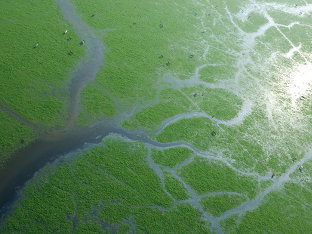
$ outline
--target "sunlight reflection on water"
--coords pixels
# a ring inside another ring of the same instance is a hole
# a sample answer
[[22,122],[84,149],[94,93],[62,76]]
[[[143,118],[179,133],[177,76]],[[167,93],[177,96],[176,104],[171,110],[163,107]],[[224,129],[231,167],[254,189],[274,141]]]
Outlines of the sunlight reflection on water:
[[307,63],[309,64],[301,64],[296,67],[290,75],[289,80],[288,92],[291,96],[292,106],[295,107],[296,105],[296,101],[301,98],[305,98],[305,95],[307,95],[311,89],[312,85],[312,63]]

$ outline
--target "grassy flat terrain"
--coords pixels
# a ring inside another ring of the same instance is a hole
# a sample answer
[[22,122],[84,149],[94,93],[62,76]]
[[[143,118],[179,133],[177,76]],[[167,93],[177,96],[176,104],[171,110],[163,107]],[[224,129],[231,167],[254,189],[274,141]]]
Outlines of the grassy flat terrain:
[[[38,124],[44,128],[55,126],[64,126],[68,117],[70,73],[77,63],[79,58],[83,55],[85,49],[79,44],[80,40],[73,28],[64,19],[55,1],[15,1],[13,2],[4,0],[0,2],[1,45],[0,70],[1,83],[0,88],[0,104],[5,106],[30,122]],[[7,153],[10,151],[11,153],[17,149],[16,139],[10,136],[6,128],[17,128],[18,123],[14,120],[6,121],[4,117],[1,120],[1,128],[6,130],[3,133],[5,144],[0,147],[12,147],[2,151]],[[15,138],[25,138],[25,145],[35,138],[33,135],[23,133]],[[26,132],[22,127],[19,131]],[[13,131],[12,134],[18,135],[18,133]],[[67,28],[68,33],[63,34]],[[0,162],[4,160],[1,155]],[[72,50],[72,55],[67,54]]]
[[215,216],[219,216],[226,211],[236,207],[246,200],[244,197],[237,195],[231,195],[225,194],[223,195],[217,195],[213,197],[209,197],[202,199],[202,201],[201,202],[203,206],[207,211]]
[[192,156],[193,155],[193,151],[187,148],[183,147],[178,147],[176,148],[172,148],[166,149],[163,151],[153,150],[152,153],[152,157],[155,162],[160,164],[164,166],[172,167],[176,166]]
[[28,144],[35,136],[35,135],[31,128],[26,126],[11,118],[4,112],[0,110],[0,122],[1,126],[0,139],[0,168],[1,168],[12,153],[13,150],[18,149]]
[[[1,229],[2,234],[13,231],[34,232],[67,232],[72,230],[73,221],[75,225],[73,231],[79,233],[85,231],[103,232],[102,228],[109,231],[114,230],[124,232],[136,226],[138,231],[149,232],[167,231],[178,233],[192,231],[195,226],[197,232],[208,232],[206,225],[200,218],[200,212],[188,205],[179,205],[175,208],[167,209],[173,205],[173,200],[166,194],[159,178],[148,165],[146,158],[147,149],[141,144],[124,142],[121,138],[104,140],[105,146],[97,146],[83,153],[76,159],[58,164],[39,173],[34,181],[28,184],[25,190],[24,200],[17,204],[15,211],[5,222]],[[173,180],[169,179],[165,186],[172,186]],[[177,195],[182,198],[179,192]]]
[[196,158],[193,162],[183,168],[180,173],[182,178],[199,194],[202,194],[215,191],[217,192],[228,191],[232,191],[249,195],[250,198],[254,197],[256,189],[256,183],[253,179],[246,176],[242,176],[230,169],[217,162],[209,161],[200,158]]
[[239,97],[223,89],[207,89],[202,86],[197,87],[189,87],[183,89],[184,93],[191,98],[193,97],[193,101],[199,109],[214,117],[218,119],[225,120],[230,120],[237,116],[238,112],[240,111],[242,106],[242,102]]
[[170,176],[166,176],[165,179],[165,185],[167,190],[175,199],[180,200],[185,200],[188,198],[189,198],[187,191],[183,184],[177,179],[174,177]]
[[165,89],[160,92],[160,101],[156,104],[145,107],[123,123],[123,127],[130,129],[143,128],[150,129],[154,130],[161,125],[161,123],[167,119],[176,115],[191,111],[196,110],[196,106],[189,101],[182,93],[176,90],[172,89]]
[[[101,39],[106,48],[103,66],[95,78],[81,91],[78,124],[82,126],[113,123],[112,129],[119,129],[115,133],[110,130],[96,137],[98,143],[72,153],[45,167],[28,182],[17,201],[1,223],[0,232],[8,232],[138,233],[307,233],[311,230],[312,116],[312,63],[311,28],[312,2],[306,1],[242,0],[225,1],[209,0],[148,1],[128,0],[109,1],[97,0],[72,0],[76,11]],[[54,1],[54,8],[39,14],[50,14],[42,22],[52,19],[58,20],[46,36],[53,41],[50,53],[39,56],[51,56],[51,62],[35,70],[33,66],[44,44],[39,43],[38,48],[21,48],[28,60],[19,62],[16,57],[11,61],[9,55],[13,47],[5,51],[8,58],[3,63],[12,64],[1,71],[12,75],[12,81],[4,81],[1,102],[29,121],[47,126],[63,125],[66,120],[69,96],[67,73],[83,54],[84,48],[69,24],[69,34],[62,35],[64,21]],[[31,129],[4,112],[0,112],[5,127],[3,148],[7,155],[12,148],[22,147],[20,137],[27,143],[34,135]],[[25,77],[25,82],[19,86],[22,68],[13,69],[13,60],[33,74]],[[24,27],[7,17],[2,21]],[[73,56],[60,52],[75,49]],[[13,12],[22,10],[10,6],[5,6]],[[38,10],[49,5],[34,4]],[[25,13],[25,21],[33,16]],[[35,88],[42,91],[29,94]],[[30,39],[35,41],[35,32]],[[60,29],[59,34],[51,35]]]
[[[157,97],[157,88],[154,84],[159,77],[172,72],[180,78],[187,79],[193,75],[196,66],[200,65],[202,54],[200,48],[200,44],[196,43],[202,35],[196,25],[200,20],[199,16],[200,12],[200,6],[194,6],[192,2],[187,3],[183,1],[183,7],[179,7],[179,10],[174,10],[180,3],[169,3],[165,1],[155,2],[123,1],[113,2],[93,1],[87,3],[83,1],[73,1],[77,6],[77,10],[82,13],[83,19],[96,29],[101,30],[107,30],[103,39],[105,45],[109,48],[106,53],[106,65],[98,75],[97,80],[99,84],[106,88],[109,94],[121,99],[119,105],[127,103],[126,109],[133,107],[135,101],[140,103]],[[165,108],[166,115],[170,117],[185,110],[185,104],[180,101],[181,98],[177,97],[178,100],[172,100],[166,103],[162,102],[155,106],[156,111]],[[152,119],[147,123],[143,123],[143,127],[153,128],[159,121],[158,119]],[[178,105],[173,110],[171,106],[177,102]],[[138,121],[142,124],[143,119],[138,116]],[[145,122],[151,117],[146,115]],[[192,12],[187,11],[188,8],[193,8]],[[179,94],[172,94],[173,99]],[[117,21],[115,15],[120,15]],[[133,127],[139,125],[132,123]],[[162,94],[162,99],[167,94]],[[126,123],[127,126],[131,123]],[[93,13],[95,16],[91,17]],[[144,113],[137,115],[144,115]],[[146,15],[147,11],[149,16]]]
[[[1,60],[1,77],[6,78],[2,80],[0,93],[2,102],[18,112],[25,117],[35,122],[40,122],[50,125],[57,123],[57,119],[61,124],[66,116],[64,102],[68,97],[68,73],[77,62],[77,60],[83,53],[84,48],[78,45],[80,41],[73,29],[65,22],[63,17],[59,11],[56,2],[46,1],[42,2],[34,1],[16,1],[12,3],[9,1],[1,1],[1,21],[3,26],[1,40],[1,49],[2,53]],[[67,55],[71,49],[75,53],[71,56]],[[67,34],[62,35],[67,28],[69,30]],[[39,48],[35,48],[37,43]]]
[[105,91],[95,85],[90,85],[85,89],[83,90],[82,95],[82,103],[86,111],[82,111],[79,117],[80,117],[79,122],[82,125],[84,125],[92,123],[97,119],[102,119],[106,117],[110,117],[116,114],[116,110],[114,108],[114,102],[110,96],[106,94],[105,95]]

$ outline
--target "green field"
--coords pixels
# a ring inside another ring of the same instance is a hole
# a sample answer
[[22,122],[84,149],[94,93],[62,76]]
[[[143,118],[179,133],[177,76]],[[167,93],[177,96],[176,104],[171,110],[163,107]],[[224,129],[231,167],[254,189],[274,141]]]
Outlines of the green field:
[[13,151],[14,150],[21,148],[29,143],[35,136],[35,135],[31,128],[26,126],[11,118],[4,112],[0,110],[0,123],[2,128],[0,134],[0,168],[4,165],[6,160],[9,158]]
[[224,212],[231,209],[236,207],[246,200],[245,198],[240,196],[241,195],[231,195],[226,194],[222,195],[218,195],[213,197],[208,197],[201,200],[202,204],[205,210],[206,210],[215,216],[220,216]]
[[[7,111],[15,113],[20,118],[39,126],[43,131],[52,127],[65,125],[68,117],[70,74],[86,49],[79,44],[80,40],[72,26],[65,21],[63,16],[60,11],[56,1],[39,1],[35,0],[27,1],[9,1],[5,0],[0,3],[1,44],[0,71],[1,82],[0,89],[0,104],[7,107],[1,111]],[[20,128],[21,135],[14,137],[9,135],[18,135],[15,131],[8,133],[9,129],[16,129],[20,124],[18,119],[12,119],[8,121],[1,114],[1,128],[5,130],[0,132],[4,142],[1,146],[5,148],[0,154],[0,166],[3,166],[4,161],[8,157],[7,153],[12,152],[21,147],[16,142],[16,138],[23,138],[26,144],[40,136],[37,134],[26,133],[27,126]],[[72,55],[67,54],[71,51],[73,51]],[[67,28],[68,33],[63,34]],[[32,132],[29,128],[28,132]]]
[[[122,232],[132,229],[135,224],[137,231],[149,232],[172,231],[173,226],[176,233],[195,231],[200,232],[208,232],[207,226],[200,218],[200,212],[188,205],[173,206],[174,202],[165,192],[158,177],[148,165],[146,158],[147,149],[141,143],[128,143],[119,138],[112,138],[104,141],[105,146],[100,145],[80,154],[76,159],[59,163],[38,173],[34,179],[25,188],[24,200],[17,203],[14,212],[6,220],[0,230],[3,233],[14,231],[33,232],[71,232],[74,221],[76,227],[75,232],[80,233],[86,231],[105,232],[106,228]],[[166,186],[172,186],[172,181],[170,181]],[[105,230],[101,229],[105,226]]]
[[[62,0],[15,2],[1,0],[0,5],[1,44],[0,73],[2,80],[0,87],[0,169],[15,152],[41,137],[54,129],[66,131],[106,124],[118,130],[100,140],[98,135],[92,144],[63,156],[39,170],[23,187],[17,200],[2,219],[0,225],[0,233],[265,233],[307,233],[311,230],[312,166],[312,86],[311,1],[237,0],[229,1],[205,0],[151,1],[125,0]],[[82,45],[78,33],[81,25],[69,24],[61,12],[62,3],[72,4],[75,11],[71,17],[81,17],[92,31],[102,42],[105,47],[104,61],[94,80],[85,74],[86,83],[77,94],[77,119],[70,125],[72,102],[72,76],[77,69],[88,65],[79,61],[87,55],[92,60],[90,45]]]
[[162,151],[156,150],[154,149],[152,152],[152,157],[155,162],[164,166],[172,167],[176,166],[192,156],[193,152],[193,151],[187,148],[183,147],[174,147],[176,148],[172,148],[166,149]]

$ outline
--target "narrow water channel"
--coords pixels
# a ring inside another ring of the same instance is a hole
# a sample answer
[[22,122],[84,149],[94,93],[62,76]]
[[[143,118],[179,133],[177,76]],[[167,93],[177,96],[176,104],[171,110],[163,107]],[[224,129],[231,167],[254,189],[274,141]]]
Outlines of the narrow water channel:
[[[234,170],[239,171],[224,159],[215,156],[208,153],[200,152],[191,145],[185,142],[160,143],[152,140],[147,136],[153,132],[132,131],[123,129],[117,122],[113,120],[99,123],[89,127],[81,128],[75,125],[79,112],[81,93],[90,80],[94,80],[98,72],[100,71],[104,64],[105,47],[102,42],[101,36],[97,36],[92,28],[83,21],[81,17],[76,11],[74,6],[70,0],[57,0],[61,11],[68,22],[73,25],[75,31],[81,39],[85,40],[86,54],[80,61],[75,70],[71,75],[71,90],[69,114],[69,120],[67,126],[62,130],[51,131],[23,149],[13,155],[7,163],[6,167],[0,170],[0,220],[7,212],[18,197],[18,193],[23,187],[28,180],[32,178],[35,173],[49,163],[54,161],[58,158],[69,153],[84,149],[91,143],[100,143],[104,137],[110,134],[117,134],[122,137],[148,144],[157,147],[164,147],[184,146],[192,149],[195,153],[204,155],[204,156],[218,159]],[[254,200],[245,202],[240,206],[226,212],[218,219],[211,216],[202,208],[199,202],[200,198],[193,189],[182,181],[193,198],[192,205],[202,212],[206,221],[211,223],[214,230],[222,234],[219,222],[236,214],[243,214],[258,207],[266,195],[277,187],[282,185],[287,180],[289,175],[294,172],[299,165],[312,158],[311,151],[302,160],[294,165],[278,180],[271,186],[257,196]],[[160,127],[156,132],[162,131],[168,125],[185,118],[201,117],[206,117],[214,121],[218,124],[231,125],[240,124],[251,111],[252,102],[246,101],[243,106],[241,111],[237,117],[229,121],[218,120],[204,113],[195,113],[181,114],[164,121]],[[193,80],[184,81],[184,86],[190,85],[194,85],[194,80],[201,82],[199,78],[199,70],[208,64],[196,68],[196,75]],[[153,163],[149,157],[151,166],[155,171],[156,174],[160,175],[160,171]],[[258,179],[265,179],[252,173],[244,172],[238,172],[244,175],[258,177]],[[212,88],[218,88],[214,84]]]
[[75,126],[75,121],[79,115],[80,99],[82,90],[84,89],[90,80],[94,80],[97,74],[100,70],[104,64],[104,56],[105,48],[102,42],[101,36],[97,36],[92,28],[86,23],[82,20],[81,16],[77,13],[73,4],[68,0],[57,0],[61,11],[65,18],[69,23],[73,25],[73,28],[80,38],[85,41],[85,44],[87,48],[85,57],[83,57],[77,67],[77,71],[72,74],[71,95],[71,103],[69,113],[69,120],[68,127],[71,128]]
[[86,48],[86,55],[81,59],[74,72],[70,75],[72,80],[70,97],[69,120],[67,126],[62,130],[52,131],[46,135],[42,136],[37,140],[23,149],[13,155],[9,160],[4,168],[0,170],[0,215],[3,216],[12,202],[17,198],[17,192],[34,174],[37,171],[49,162],[53,161],[60,156],[84,147],[85,143],[95,143],[100,141],[99,135],[106,135],[116,130],[108,125],[95,126],[87,128],[80,128],[75,125],[79,112],[81,93],[90,80],[93,80],[104,64],[104,54],[105,48],[102,42],[101,37],[96,35],[93,29],[83,21],[80,15],[75,11],[75,7],[70,0],[58,0],[57,2],[64,17],[73,27],[73,28],[82,40],[85,40]]
[[[104,57],[105,47],[102,42],[101,37],[96,35],[93,29],[83,21],[81,17],[76,11],[74,6],[70,0],[57,0],[61,11],[68,22],[73,25],[75,31],[81,39],[85,40],[86,54],[80,61],[74,72],[71,75],[72,79],[69,114],[69,120],[67,126],[62,130],[58,130],[52,131],[34,142],[12,156],[4,169],[0,170],[0,216],[3,217],[18,197],[18,193],[23,187],[28,180],[32,178],[34,174],[48,163],[52,162],[61,156],[79,150],[84,149],[88,143],[98,143],[106,136],[114,133],[128,139],[143,142],[158,147],[164,147],[185,146],[197,153],[205,154],[205,156],[216,158],[216,156],[201,152],[186,142],[160,143],[152,140],[147,136],[152,132],[132,131],[126,130],[113,120],[100,123],[90,127],[80,128],[75,125],[79,112],[81,91],[85,88],[89,81],[94,80],[97,74],[104,64]],[[164,122],[158,131],[162,130],[170,122],[174,122],[178,118],[186,118],[189,114],[181,114],[179,116]]]

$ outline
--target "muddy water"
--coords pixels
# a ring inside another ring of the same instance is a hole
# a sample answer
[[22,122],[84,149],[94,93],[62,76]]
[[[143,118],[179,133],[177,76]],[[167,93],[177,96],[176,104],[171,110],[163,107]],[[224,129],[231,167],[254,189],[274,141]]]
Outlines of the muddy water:
[[[109,134],[114,133],[129,139],[146,143],[155,147],[163,147],[184,146],[193,150],[196,154],[221,160],[228,166],[242,174],[253,176],[257,177],[256,174],[241,172],[234,168],[233,166],[223,159],[208,153],[200,152],[188,143],[184,142],[161,143],[151,140],[148,136],[148,132],[130,131],[124,129],[114,120],[92,126],[85,128],[79,128],[75,126],[76,119],[79,113],[80,99],[81,92],[88,82],[94,79],[104,64],[104,56],[105,48],[100,37],[96,36],[93,29],[86,24],[76,12],[74,7],[69,0],[57,0],[60,8],[66,20],[72,24],[74,29],[81,39],[85,40],[87,49],[86,56],[82,58],[72,75],[71,98],[71,104],[69,112],[69,119],[68,126],[63,130],[54,131],[42,137],[13,156],[4,169],[0,171],[0,216],[6,213],[10,206],[17,196],[19,190],[34,174],[37,171],[49,162],[52,162],[60,156],[86,147],[86,143],[99,143],[103,138]],[[255,200],[245,202],[239,207],[231,210],[227,212],[219,218],[215,218],[209,215],[201,206],[199,202],[200,198],[193,189],[180,179],[192,196],[193,200],[191,204],[202,212],[204,220],[212,223],[213,230],[222,233],[218,222],[235,214],[242,214],[259,206],[265,196],[274,189],[279,186],[287,180],[289,174],[293,172],[298,165],[297,164],[287,172],[285,176],[268,189],[259,195]],[[199,116],[203,116],[215,121],[219,124],[230,125],[240,124],[243,121],[250,111],[252,103],[246,101],[238,117],[230,121],[225,121],[217,120],[205,114],[201,113],[182,114],[165,121],[158,131],[163,129],[169,124],[184,118],[189,118]],[[205,66],[214,66],[217,64],[207,64],[197,68],[195,76],[191,79],[183,82],[179,80],[171,79],[174,85],[178,87],[192,86],[198,84],[203,84],[208,87],[215,88],[225,88],[223,85],[219,86],[205,83],[199,79],[199,70]],[[158,168],[150,161],[151,166],[160,177],[162,177]],[[304,159],[311,159],[310,154]],[[266,178],[258,177],[261,180]]]
[[78,34],[81,39],[85,41],[85,44],[80,46],[87,46],[86,56],[82,58],[77,68],[77,71],[73,73],[71,91],[71,104],[69,114],[69,127],[73,127],[78,116],[79,112],[80,101],[81,91],[85,88],[89,81],[95,79],[97,74],[103,66],[104,58],[104,54],[105,48],[103,44],[100,36],[95,35],[94,30],[87,24],[83,21],[80,15],[76,13],[75,8],[72,3],[68,0],[57,0],[61,11],[65,18],[69,23],[73,25],[74,31]]
[[[19,152],[12,156],[4,169],[0,171],[0,216],[4,215],[14,201],[18,196],[17,192],[20,190],[27,180],[31,179],[36,171],[43,167],[48,163],[53,161],[59,157],[73,151],[85,148],[88,143],[99,143],[103,138],[109,134],[114,133],[129,139],[146,143],[153,146],[162,148],[178,146],[184,146],[191,149],[196,153],[208,157],[219,159],[214,155],[199,151],[191,145],[183,141],[168,143],[160,143],[152,140],[147,136],[152,132],[132,131],[126,130],[120,127],[119,121],[112,120],[97,124],[93,126],[85,128],[79,128],[75,125],[75,121],[79,113],[80,99],[81,92],[90,80],[95,79],[96,75],[103,65],[105,48],[100,38],[96,36],[91,28],[83,22],[79,15],[76,14],[73,6],[69,0],[58,0],[61,10],[65,17],[72,25],[81,38],[86,41],[87,50],[86,55],[80,62],[75,72],[73,72],[71,91],[71,104],[69,112],[70,118],[67,126],[62,130],[53,131],[39,139]],[[160,131],[168,124],[175,121],[180,118],[187,118],[189,114],[182,114],[177,117],[170,119],[161,126],[156,132]],[[213,223],[216,229],[220,231],[218,224],[206,213],[206,219]],[[242,108],[242,118],[238,118],[237,122],[243,121],[246,108]]]
[[[86,54],[80,61],[72,74],[71,95],[70,99],[69,120],[67,125],[63,130],[53,131],[42,137],[17,153],[11,157],[4,169],[0,170],[0,215],[4,214],[9,206],[9,203],[13,201],[17,195],[17,190],[41,168],[47,163],[54,160],[60,156],[74,150],[83,148],[85,143],[95,143],[101,141],[100,134],[106,135],[113,132],[119,133],[123,135],[118,129],[115,129],[107,124],[106,126],[102,125],[82,129],[74,126],[79,113],[81,91],[85,88],[89,81],[94,79],[104,64],[104,53],[105,49],[100,36],[95,35],[94,30],[82,20],[79,14],[77,14],[73,5],[69,0],[58,0],[59,7],[65,18],[71,25],[80,38],[85,41],[85,45],[80,45],[87,47]],[[32,127],[37,132],[44,132],[42,127],[26,122],[25,124]],[[10,114],[15,116],[12,111],[8,111]]]
[[[77,128],[70,131],[56,131],[42,137],[22,150],[16,153],[9,161],[4,169],[0,171],[0,208],[1,206],[0,215],[4,215],[12,203],[17,197],[17,192],[25,183],[27,181],[33,177],[34,173],[47,164],[47,163],[52,162],[56,159],[61,156],[80,149],[84,149],[89,143],[99,143],[106,136],[110,134],[117,134],[124,138],[145,143],[155,147],[168,148],[178,146],[182,146],[187,147],[200,154],[198,150],[189,144],[183,141],[167,143],[161,143],[153,140],[141,132],[132,131],[126,130],[108,121],[106,123],[102,123],[86,128]],[[216,156],[207,153],[206,156],[209,157],[216,158]]]
[[50,134],[39,139],[14,155],[8,162],[5,168],[0,171],[0,205],[1,209],[0,214],[4,214],[12,201],[15,199],[17,190],[28,180],[34,175],[34,173],[48,163],[53,161],[60,156],[78,149],[83,149],[86,143],[99,143],[107,134],[115,133],[133,140],[138,140],[154,144],[151,140],[146,137],[135,134],[112,126],[109,123],[105,125],[103,124],[87,128],[77,129],[70,131],[63,131],[65,132],[58,131]]

